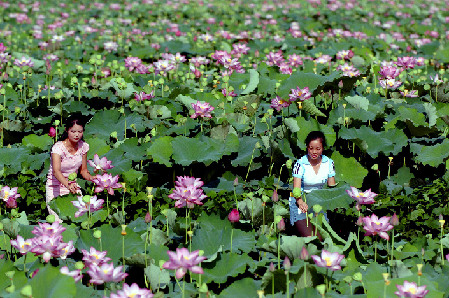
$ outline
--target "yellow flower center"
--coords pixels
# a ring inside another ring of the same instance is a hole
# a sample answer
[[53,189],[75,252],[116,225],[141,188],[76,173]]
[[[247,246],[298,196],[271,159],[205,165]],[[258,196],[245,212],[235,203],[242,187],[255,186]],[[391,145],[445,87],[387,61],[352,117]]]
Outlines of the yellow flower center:
[[186,260],[190,260],[190,257],[188,256],[184,256],[185,261]]
[[326,261],[326,266],[330,267],[332,265],[331,261],[329,257],[327,257],[323,259]]
[[4,200],[7,200],[8,196],[9,198],[9,193],[10,192],[6,191],[4,193]]
[[283,100],[279,100],[279,104],[283,104],[285,102]]
[[409,292],[412,294],[416,294],[416,288],[410,288]]
[[380,225],[380,222],[375,222],[376,225]]

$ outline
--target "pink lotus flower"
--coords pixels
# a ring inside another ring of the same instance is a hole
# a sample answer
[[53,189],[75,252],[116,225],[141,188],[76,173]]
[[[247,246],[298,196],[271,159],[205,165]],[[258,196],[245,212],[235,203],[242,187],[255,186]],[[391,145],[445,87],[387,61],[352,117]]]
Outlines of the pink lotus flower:
[[102,199],[97,199],[97,198],[96,194],[95,196],[89,196],[89,202],[85,202],[83,199],[83,196],[78,196],[78,201],[72,201],[72,203],[77,209],[78,207],[78,211],[75,212],[75,217],[79,217],[86,213],[90,211],[92,213],[99,210],[103,207],[104,200]]
[[56,136],[56,129],[54,127],[50,127],[48,135],[53,138]]
[[414,98],[418,97],[417,90],[409,90],[405,89],[404,91],[400,91],[400,94],[405,97]]
[[74,278],[75,282],[79,282],[82,278],[83,276],[80,269],[75,270],[71,271],[70,272],[67,266],[65,266],[60,268],[60,273],[64,275],[70,276]]
[[108,257],[106,257],[107,252],[105,251],[97,251],[94,247],[90,247],[90,248],[89,252],[83,249],[81,251],[83,254],[83,258],[81,259],[85,262],[86,266],[90,267],[93,264],[99,266],[112,260]]
[[138,298],[151,298],[155,295],[153,295],[151,290],[146,289],[142,289],[135,283],[133,283],[130,287],[126,282],[123,286],[123,288],[115,293],[116,294],[112,293],[111,294],[110,298],[125,298],[129,297]]
[[238,209],[234,209],[229,213],[228,217],[228,220],[232,223],[238,222],[240,218],[240,217]]
[[23,255],[24,255],[29,252],[32,245],[32,243],[31,239],[24,240],[24,239],[22,236],[18,235],[16,240],[10,240],[11,245],[18,250]]
[[135,95],[135,100],[137,101],[141,101],[148,100],[154,98],[154,90],[148,94],[142,91],[140,92],[136,92]]
[[115,166],[112,166],[112,161],[110,161],[105,157],[99,158],[98,154],[95,154],[94,157],[93,161],[91,160],[88,161],[89,165],[93,167],[95,170],[95,172],[101,171],[104,172],[109,169],[111,169]]
[[344,255],[340,255],[339,253],[335,252],[334,253],[323,250],[320,257],[316,255],[312,255],[311,257],[317,266],[322,267],[324,267],[334,271],[342,269],[341,268],[340,263],[344,257]]
[[91,264],[87,272],[91,278],[89,282],[95,284],[101,284],[109,282],[113,282],[117,283],[125,279],[128,274],[123,272],[123,267],[119,266],[115,268],[112,263],[108,264],[106,263],[100,264],[102,265]]
[[4,202],[8,203],[9,200],[13,200],[16,201],[17,199],[18,198],[22,196],[16,191],[18,191],[18,187],[15,187],[11,188],[8,186],[3,186],[0,191],[0,196],[3,200]]
[[412,69],[415,67],[416,63],[416,59],[415,57],[411,57],[405,56],[407,57],[398,57],[397,60],[396,65],[403,68],[408,69]]
[[21,59],[15,59],[14,64],[15,65],[19,67],[23,67],[25,66],[32,67],[34,66],[34,62],[30,59],[32,58],[27,58],[23,56]]
[[172,194],[167,197],[176,200],[175,207],[180,208],[186,206],[189,208],[193,208],[195,204],[202,205],[202,200],[208,196],[203,194],[203,190],[200,188],[204,183],[198,178],[191,177],[185,176],[178,176],[177,179],[178,179],[175,183],[175,188]]
[[383,88],[385,88],[393,90],[397,89],[398,87],[402,85],[402,82],[398,81],[397,81],[394,79],[379,79],[379,85]]
[[125,67],[127,67],[129,71],[132,71],[142,64],[142,62],[140,58],[136,57],[127,57],[124,62],[125,62]]
[[114,189],[122,188],[122,184],[118,183],[119,176],[117,175],[113,177],[113,176],[107,173],[102,174],[104,175],[97,175],[92,181],[96,184],[95,191],[97,193],[104,191],[102,190],[107,190],[110,195],[114,195]]
[[285,222],[283,218],[280,218],[282,219],[278,222],[277,227],[279,231],[284,231],[286,226],[285,227]]
[[278,112],[282,110],[282,108],[288,107],[291,103],[288,101],[283,100],[281,97],[277,96],[273,99],[272,99],[270,107],[276,109]]
[[44,261],[47,262],[53,257],[60,257],[64,258],[68,255],[75,251],[72,240],[68,243],[63,243],[61,235],[57,235],[51,236],[52,237],[46,235],[32,238],[32,247],[30,251],[37,255],[42,255]]
[[344,60],[344,59],[349,60],[354,56],[354,53],[350,50],[342,50],[338,52],[337,51],[336,57],[337,59]]
[[66,230],[59,222],[55,222],[51,224],[47,223],[40,223],[39,221],[38,226],[37,226],[33,229],[32,233],[38,237],[45,236],[52,237],[59,236]]
[[290,101],[294,101],[298,100],[302,102],[303,101],[310,98],[312,94],[309,92],[309,88],[307,87],[301,89],[298,87],[295,89],[291,89],[291,93],[289,94],[290,100]]
[[163,268],[168,269],[177,270],[175,275],[177,279],[181,279],[186,274],[188,270],[193,273],[200,274],[204,274],[203,270],[200,266],[196,266],[207,258],[199,255],[199,250],[193,251],[191,254],[187,248],[177,248],[175,252],[171,251],[167,251],[170,259],[163,264]]
[[385,216],[380,218],[380,219],[374,214],[372,214],[371,217],[367,216],[362,218],[362,219],[364,226],[365,232],[366,230],[365,236],[375,235],[379,235],[380,237],[384,239],[389,240],[389,235],[386,233],[390,230],[393,229],[393,225],[391,225],[390,221],[390,217]]
[[192,118],[202,117],[202,118],[206,117],[208,118],[212,118],[211,114],[210,113],[215,109],[209,104],[210,103],[197,101],[197,103],[192,103],[192,106],[194,110],[195,111],[193,115],[189,116]]
[[397,68],[393,66],[387,65],[386,65],[382,67],[378,73],[381,75],[382,79],[394,79],[403,71],[401,68]]
[[360,205],[366,205],[375,203],[375,202],[374,198],[378,195],[370,190],[372,189],[370,189],[364,192],[360,192],[357,188],[353,187],[350,188],[352,189],[346,191],[350,197],[357,201],[356,207],[358,211],[359,209],[360,211]]
[[429,291],[430,290],[424,290],[426,289],[426,285],[425,285],[418,287],[416,283],[412,282],[404,281],[403,285],[396,285],[397,289],[399,290],[394,293],[399,297],[402,297],[419,298],[425,297]]

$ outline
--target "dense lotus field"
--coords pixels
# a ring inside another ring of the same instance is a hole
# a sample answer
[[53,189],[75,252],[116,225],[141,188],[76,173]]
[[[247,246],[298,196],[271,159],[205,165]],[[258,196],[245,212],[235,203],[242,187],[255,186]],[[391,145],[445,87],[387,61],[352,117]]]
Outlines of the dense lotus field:
[[[318,0],[298,1],[191,1],[187,0],[85,1],[0,1],[0,197],[0,297],[283,297],[449,297],[449,231],[445,222],[449,215],[449,74],[449,4],[447,0],[419,1]],[[48,215],[45,199],[45,184],[50,162],[50,147],[62,137],[64,119],[76,113],[89,120],[83,136],[89,147],[89,171],[98,175],[95,184],[76,177],[84,196],[68,195],[52,200],[51,206],[63,220],[61,224]],[[337,187],[313,191],[304,198],[310,207],[308,219],[324,237],[298,237],[289,220],[288,198],[292,189],[292,164],[306,153],[305,137],[314,129],[324,132],[328,145],[324,153],[335,162]],[[326,211],[329,221],[324,220],[321,211]]]

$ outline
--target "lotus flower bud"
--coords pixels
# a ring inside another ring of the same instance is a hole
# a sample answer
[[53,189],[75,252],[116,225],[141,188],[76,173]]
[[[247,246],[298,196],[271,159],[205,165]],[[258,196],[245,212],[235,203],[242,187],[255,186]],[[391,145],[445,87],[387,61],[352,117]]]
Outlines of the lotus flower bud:
[[323,284],[316,286],[316,288],[320,295],[324,297],[326,289],[326,286]]
[[126,236],[127,234],[126,229],[127,225],[121,225],[122,229],[121,234],[122,236]]
[[285,164],[287,168],[288,169],[292,169],[293,162],[294,161],[290,159],[288,160],[287,160]]
[[394,215],[391,217],[390,222],[393,226],[397,226],[399,223],[398,217],[397,216],[395,212]]
[[239,182],[238,183],[238,178],[237,176],[234,180],[234,187],[238,186]]
[[323,209],[321,205],[316,204],[316,205],[313,206],[313,211],[316,213],[322,212],[320,211]]
[[56,129],[54,127],[50,127],[48,135],[53,138],[56,136]]
[[285,229],[285,222],[283,218],[280,218],[282,219],[278,222],[277,227],[279,231],[284,231]]
[[278,202],[279,198],[278,195],[277,190],[276,188],[273,192],[272,197],[272,201],[274,202]]
[[237,209],[233,209],[229,214],[228,216],[228,220],[233,223],[238,222],[240,218],[239,211]]
[[269,267],[269,271],[272,272],[274,272],[276,270],[274,265],[273,262],[271,262]]
[[339,81],[338,86],[340,89],[343,88],[343,82],[341,79],[340,82]]
[[284,266],[285,270],[286,270],[288,271],[291,267],[291,263],[288,257],[286,256],[284,260]]
[[147,224],[151,222],[152,220],[152,218],[149,212],[147,212],[145,216],[145,219],[144,219]]
[[419,264],[415,265],[417,266],[418,273],[417,271],[418,276],[422,276],[422,272],[423,264]]
[[303,260],[307,260],[309,258],[309,254],[305,246],[303,246],[300,254],[300,259]]

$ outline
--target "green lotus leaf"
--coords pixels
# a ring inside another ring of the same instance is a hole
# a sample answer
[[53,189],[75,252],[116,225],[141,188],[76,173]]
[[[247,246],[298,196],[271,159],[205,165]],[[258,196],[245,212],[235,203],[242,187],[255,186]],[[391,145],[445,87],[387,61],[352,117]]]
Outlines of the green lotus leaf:
[[365,97],[359,96],[349,96],[344,99],[355,108],[358,109],[362,109],[366,111],[368,111],[369,104],[369,100]]
[[[324,189],[315,190],[307,194],[306,193],[306,198],[308,206],[312,206],[317,204],[323,207],[323,211],[330,210],[334,210],[337,208],[347,208],[354,201],[346,192],[347,186],[339,186],[334,188]],[[336,166],[336,172],[338,169]]]
[[404,121],[407,120],[411,121],[414,125],[415,126],[426,126],[426,124],[425,117],[423,113],[414,108],[410,108],[403,106],[398,107],[398,111]]
[[442,143],[431,146],[425,146],[414,143],[411,143],[411,151],[417,154],[415,158],[416,161],[425,165],[429,165],[433,167],[437,167],[445,161],[449,155],[449,139],[444,139]]
[[168,49],[168,52],[171,53],[183,52],[192,53],[192,48],[191,50],[192,45],[191,44],[187,42],[183,42],[179,40],[172,40],[165,42],[161,43],[161,48],[164,49]]
[[284,156],[290,159],[295,159],[289,140],[286,137],[276,141],[277,146],[280,150]]
[[259,83],[259,74],[256,70],[252,69],[251,68],[248,72],[250,76],[249,82],[246,87],[241,93],[243,95],[248,94],[254,91],[257,87]]
[[278,91],[278,95],[282,98],[288,98],[290,93],[292,89],[308,87],[310,92],[313,93],[317,87],[322,86],[324,83],[333,81],[335,79],[340,75],[339,72],[334,72],[328,76],[323,76],[313,73],[306,73],[298,71],[292,74],[288,79],[284,80]]
[[317,252],[309,249],[308,244],[309,243],[315,239],[314,237],[307,237],[287,236],[283,235],[281,238],[281,245],[280,247],[283,253],[291,260],[295,260],[295,259],[300,257],[302,248],[305,246],[309,253],[310,256],[310,254],[314,254]]
[[349,129],[343,128],[340,133],[340,137],[343,139],[351,140],[363,151],[368,153],[371,157],[376,158],[381,151],[386,155],[395,155],[402,151],[403,147],[408,146],[408,138],[402,130],[397,129],[377,132],[370,128],[363,125],[360,129],[353,128]]
[[239,139],[238,156],[233,160],[232,161],[232,165],[235,166],[245,166],[249,164],[252,159],[257,157],[260,156],[260,149],[256,148],[256,144],[260,141],[259,145],[261,145],[261,141],[260,139],[249,136],[244,136],[240,138]]
[[[167,233],[161,230],[154,227],[151,229],[151,233],[149,233],[148,238],[148,244],[150,244],[151,242],[152,245],[161,246],[165,245],[169,240],[167,236]],[[145,233],[141,235],[141,238],[144,242],[147,238],[146,233]]]
[[138,185],[143,186],[141,185],[145,185],[147,180],[148,180],[148,175],[134,169],[130,169],[127,171],[122,173],[121,178],[122,176],[128,188],[129,186],[138,188]]
[[259,82],[257,91],[259,94],[263,94],[265,96],[271,95],[275,94],[276,88],[276,83],[277,83],[276,79],[273,79],[265,75],[261,75],[259,79]]
[[337,181],[343,181],[354,187],[358,188],[362,187],[363,180],[368,173],[366,169],[356,161],[354,157],[346,158],[339,153],[340,152],[335,151],[330,158],[334,161],[336,172],[336,177]]
[[117,150],[118,150],[122,151],[125,158],[134,161],[140,161],[144,159],[145,159],[146,151],[146,147],[150,145],[148,144],[141,144],[143,145],[138,144],[138,140],[138,137],[128,138],[122,143],[118,146]]
[[409,183],[411,179],[415,177],[411,172],[409,168],[405,166],[402,166],[398,171],[392,178],[393,181],[399,185],[403,185],[403,186]]
[[168,270],[164,269],[162,269],[158,266],[154,264],[150,264],[144,271],[150,283],[152,289],[155,291],[158,289],[164,289],[170,282],[170,276]]
[[151,107],[150,105],[149,111],[151,119],[164,119],[172,117],[172,113],[168,108],[167,106],[163,105],[152,105]]
[[59,272],[59,268],[56,268],[48,265],[39,270],[37,274],[30,280],[29,284],[32,288],[33,297],[40,298],[61,298],[65,297],[70,298],[76,296],[76,289],[75,280],[71,277],[63,274]]
[[[77,201],[77,195],[69,194],[70,195],[55,198],[50,202],[50,206],[58,215],[62,220],[69,220],[69,219],[73,222],[82,222],[87,221],[88,217],[87,213],[79,217],[75,217],[75,213],[79,210],[73,205],[72,201]],[[98,221],[102,221],[106,219],[107,215],[106,210],[100,210],[92,213],[91,226]]]
[[[124,240],[124,256],[129,257],[135,254],[144,252],[144,241],[141,240],[140,236],[128,228],[126,228],[126,236],[121,235],[122,227],[113,227],[108,224],[105,224],[98,228],[102,233],[101,240],[101,247],[102,251],[108,251],[107,256],[111,258],[116,265],[122,257],[122,240]],[[80,230],[80,237],[76,243],[76,248],[80,250],[84,249],[89,251],[90,247],[94,247],[95,249],[100,250],[100,242],[93,235],[93,230]]]
[[223,298],[238,298],[257,297],[257,292],[260,288],[262,282],[259,280],[255,280],[251,278],[245,278],[234,282],[228,287],[221,292],[220,297]]
[[[169,259],[167,252],[169,248],[165,246],[152,243],[153,244],[148,244],[147,249],[148,253],[146,254],[147,260],[147,264],[159,264],[160,261],[168,261]],[[134,265],[145,268],[145,254],[143,253],[140,253],[133,255],[130,257],[126,258],[126,264],[133,265]]]
[[[216,215],[210,215],[202,214],[197,221],[199,228],[195,230],[192,240],[192,250],[198,250],[196,249],[204,250],[204,255],[208,258],[213,255],[222,247],[223,251],[231,251],[231,246],[230,242],[231,236],[231,223],[227,220],[222,220]],[[232,245],[232,251],[235,252],[239,251],[248,252],[253,249],[255,242],[255,233],[245,232],[239,229],[234,229]]]
[[89,160],[93,160],[95,154],[97,154],[100,158],[108,152],[109,152],[111,148],[110,147],[103,138],[87,138],[86,137],[85,142],[89,144],[89,150],[87,154],[88,161]]
[[430,103],[427,102],[423,104],[425,111],[429,120],[429,127],[431,127],[435,125],[436,123],[437,117],[438,119],[436,107],[434,106]]
[[137,90],[135,90],[134,85],[131,83],[126,83],[126,88],[122,89],[120,88],[118,83],[117,82],[116,78],[112,78],[108,83],[103,85],[101,88],[102,90],[106,90],[112,87],[116,92],[119,98],[124,98],[126,99],[131,97]]
[[53,144],[53,140],[50,136],[46,135],[40,135],[40,136],[33,134],[29,135],[28,135],[23,138],[22,143],[23,145],[32,148],[36,148],[40,150],[38,151],[49,151],[49,150]]
[[248,130],[250,128],[251,120],[248,116],[243,113],[231,113],[227,115],[226,120],[234,127],[236,131],[240,132],[244,132]]
[[204,274],[201,281],[208,283],[212,282],[219,283],[225,283],[229,277],[234,277],[245,272],[248,264],[249,265],[255,262],[246,254],[241,255],[233,253],[226,254],[220,254],[216,260],[212,263],[204,263],[203,267],[204,269]]
[[314,103],[310,100],[306,100],[302,102],[302,110],[306,112],[312,116],[316,116],[325,117],[327,116],[317,108]]
[[144,131],[146,128],[143,122],[142,116],[135,113],[128,114],[125,118],[118,110],[105,110],[96,112],[90,121],[86,126],[86,136],[98,137],[108,141],[112,132],[117,132],[117,137],[120,141],[124,138],[125,122],[127,130],[131,129],[130,125],[134,124],[135,129],[139,132]]
[[188,109],[192,109],[192,103],[196,103],[198,101],[196,100],[195,100],[189,96],[182,95],[178,95],[176,98],[176,101],[178,101],[185,105]]
[[263,208],[262,203],[263,203],[261,199],[260,198],[256,198],[250,199],[249,197],[238,203],[238,208],[241,213],[241,217],[244,219],[251,219],[259,216],[262,215]]
[[123,151],[119,149],[111,149],[110,151],[105,154],[105,156],[108,160],[112,161],[112,165],[115,167],[109,170],[108,169],[108,173],[114,176],[119,175],[124,172],[128,171],[132,166],[132,160],[127,158],[123,155]]
[[147,150],[147,155],[152,157],[153,161],[158,163],[163,164],[169,167],[171,166],[170,157],[172,156],[173,152],[172,141],[172,137],[168,136],[164,136],[156,139],[152,142],[151,146]]

